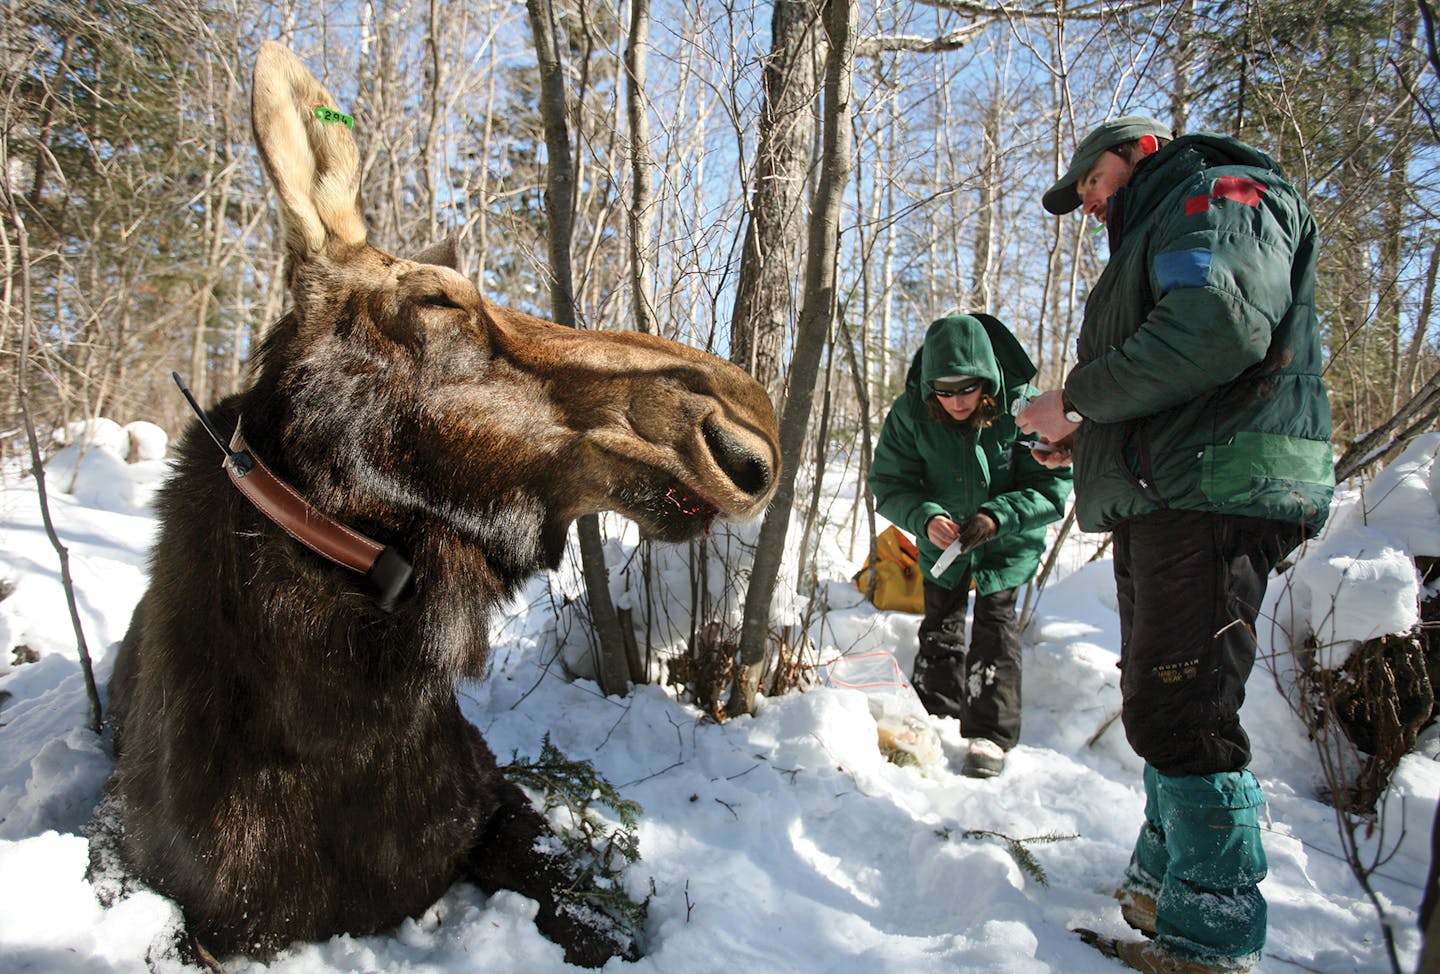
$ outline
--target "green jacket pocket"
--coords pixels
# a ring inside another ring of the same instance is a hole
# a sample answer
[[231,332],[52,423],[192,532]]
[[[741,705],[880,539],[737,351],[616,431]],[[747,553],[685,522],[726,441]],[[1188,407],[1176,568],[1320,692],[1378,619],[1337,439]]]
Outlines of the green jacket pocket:
[[1213,445],[1206,448],[1203,461],[1202,489],[1207,500],[1219,504],[1237,504],[1251,500],[1268,480],[1333,487],[1333,461],[1329,444],[1322,441],[1258,432],[1238,432],[1230,443]]

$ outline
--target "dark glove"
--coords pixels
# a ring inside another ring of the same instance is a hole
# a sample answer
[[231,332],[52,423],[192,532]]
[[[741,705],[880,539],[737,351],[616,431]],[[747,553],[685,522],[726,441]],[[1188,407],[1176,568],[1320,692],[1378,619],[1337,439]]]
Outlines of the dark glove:
[[982,512],[974,515],[961,527],[958,537],[962,553],[967,553],[994,538],[998,531],[998,522],[990,515]]

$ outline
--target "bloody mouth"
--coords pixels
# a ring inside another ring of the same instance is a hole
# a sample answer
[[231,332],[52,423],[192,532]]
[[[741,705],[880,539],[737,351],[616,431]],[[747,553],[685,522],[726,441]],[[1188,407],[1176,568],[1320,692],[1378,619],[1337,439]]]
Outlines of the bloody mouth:
[[689,492],[683,485],[676,483],[669,487],[661,497],[662,509],[668,513],[672,511],[690,518],[703,519],[707,524],[721,513],[719,508],[702,496]]

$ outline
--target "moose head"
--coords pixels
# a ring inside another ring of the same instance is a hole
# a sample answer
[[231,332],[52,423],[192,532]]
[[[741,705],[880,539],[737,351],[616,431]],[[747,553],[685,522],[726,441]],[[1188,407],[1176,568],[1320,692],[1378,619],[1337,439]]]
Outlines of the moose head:
[[436,517],[462,533],[504,531],[505,538],[484,537],[513,581],[541,566],[557,566],[568,524],[580,515],[610,509],[628,516],[649,536],[672,541],[692,537],[717,515],[747,518],[760,510],[771,494],[779,461],[772,408],[762,388],[737,368],[692,348],[642,334],[572,330],[496,306],[451,267],[396,258],[369,245],[360,207],[358,153],[349,125],[334,119],[333,98],[285,47],[267,42],[258,54],[253,101],[255,139],[281,201],[293,311],[271,333],[260,356],[259,411],[245,421],[251,444],[268,433],[313,497],[343,517],[383,521],[376,530],[396,532],[409,520]]
[[266,336],[256,356],[252,387],[209,410],[212,425],[244,446],[311,515],[400,553],[414,565],[410,588],[390,612],[375,603],[359,574],[318,556],[231,486],[213,444],[195,426],[183,437],[174,475],[160,495],[150,582],[121,649],[110,690],[119,759],[113,790],[124,825],[122,854],[129,868],[183,906],[189,930],[213,951],[269,952],[294,940],[375,931],[424,909],[457,877],[518,890],[541,903],[537,923],[579,963],[634,951],[626,937],[597,929],[564,901],[574,870],[546,849],[547,824],[500,774],[487,747],[454,702],[454,679],[484,674],[489,615],[535,571],[559,564],[570,524],[581,515],[610,509],[631,518],[646,536],[671,541],[694,537],[716,517],[745,518],[760,512],[774,491],[779,461],[775,417],[765,391],[737,367],[689,347],[642,334],[572,330],[497,306],[435,254],[404,260],[370,245],[361,209],[359,155],[349,122],[321,83],[283,46],[267,42],[257,55],[252,106],[256,143],[280,201],[291,308]]

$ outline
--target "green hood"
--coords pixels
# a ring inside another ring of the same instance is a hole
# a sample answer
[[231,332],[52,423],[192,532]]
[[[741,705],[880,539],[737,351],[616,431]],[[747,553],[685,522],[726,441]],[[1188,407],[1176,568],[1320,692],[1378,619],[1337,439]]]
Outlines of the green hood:
[[1024,385],[1036,374],[1037,369],[1017,340],[999,320],[984,314],[947,316],[936,320],[929,327],[922,347],[916,354],[907,378],[907,386],[917,387],[923,396],[928,393],[932,381],[948,376],[971,376],[984,379],[990,384],[990,390],[1002,403],[1002,408],[1008,405],[1007,394]]

